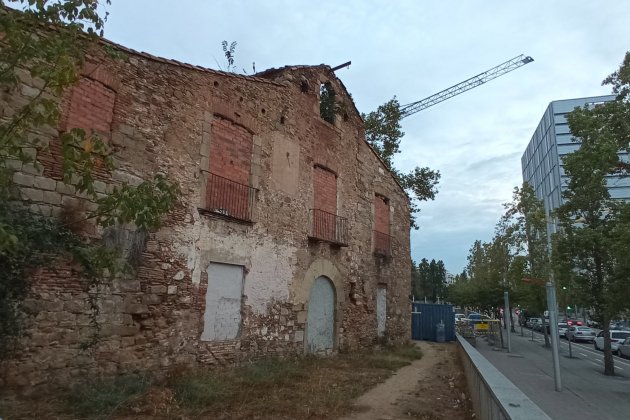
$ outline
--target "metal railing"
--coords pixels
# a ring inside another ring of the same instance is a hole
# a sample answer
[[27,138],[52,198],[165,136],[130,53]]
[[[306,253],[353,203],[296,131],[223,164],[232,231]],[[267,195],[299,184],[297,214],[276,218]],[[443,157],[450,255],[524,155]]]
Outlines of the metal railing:
[[247,185],[239,183],[213,173],[208,172],[206,202],[208,211],[227,217],[247,221],[252,221],[252,213],[256,189]]
[[374,230],[373,232],[374,236],[374,254],[379,256],[390,257],[392,256],[392,237],[385,233]]
[[342,246],[347,246],[348,242],[348,234],[347,219],[325,211],[317,209],[310,209],[311,229],[310,237],[312,238],[329,242]]

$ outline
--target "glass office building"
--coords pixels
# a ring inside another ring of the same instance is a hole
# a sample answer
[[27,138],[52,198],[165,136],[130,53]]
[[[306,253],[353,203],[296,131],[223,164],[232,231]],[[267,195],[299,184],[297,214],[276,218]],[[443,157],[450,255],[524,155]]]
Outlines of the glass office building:
[[[562,157],[578,149],[580,144],[574,141],[569,129],[565,116],[575,108],[587,105],[592,106],[616,99],[614,95],[554,101],[550,103],[532,137],[521,159],[523,179],[533,187],[538,198],[543,200],[546,211],[555,209],[563,203],[562,192],[567,187],[568,178],[564,173]],[[630,200],[630,179],[617,176],[608,176],[608,184],[611,198]],[[549,226],[550,230],[555,231],[555,226]]]

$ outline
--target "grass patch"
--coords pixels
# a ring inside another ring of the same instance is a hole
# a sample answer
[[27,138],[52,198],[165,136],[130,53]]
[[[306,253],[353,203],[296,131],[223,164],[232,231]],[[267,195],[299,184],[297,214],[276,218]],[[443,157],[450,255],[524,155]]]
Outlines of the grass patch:
[[[418,348],[411,346],[397,347],[383,347],[381,351],[354,351],[329,357],[306,357],[295,360],[284,360],[276,358],[265,359],[234,369],[215,371],[179,371],[166,382],[152,385],[145,376],[124,376],[77,387],[68,398],[68,408],[59,408],[49,405],[36,415],[21,418],[57,418],[60,414],[72,418],[112,418],[143,415],[149,418],[161,415],[171,418],[191,418],[272,419],[277,420],[303,418],[336,419],[351,412],[354,399],[388,378],[398,369],[421,357],[422,353]],[[16,412],[26,412],[28,407],[16,407]],[[47,400],[58,401],[49,394]]]
[[237,373],[247,385],[257,385],[262,384],[279,386],[289,383],[293,383],[297,380],[303,379],[306,376],[307,360],[293,361],[284,360],[272,358],[258,361],[242,368]]
[[117,411],[126,407],[129,403],[142,394],[146,392],[151,385],[151,381],[148,376],[138,375],[125,375],[106,379],[102,379],[95,382],[74,387],[69,394],[66,401],[68,409],[73,413],[82,417],[95,418],[109,418]]
[[423,357],[423,353],[421,349],[417,346],[412,344],[402,346],[393,348],[391,351],[392,354],[404,359],[412,361],[421,359]]
[[175,379],[172,387],[177,401],[183,407],[199,408],[200,407],[210,406],[219,403],[223,397],[227,394],[225,378],[220,377],[212,373],[200,373],[202,374],[183,375]]

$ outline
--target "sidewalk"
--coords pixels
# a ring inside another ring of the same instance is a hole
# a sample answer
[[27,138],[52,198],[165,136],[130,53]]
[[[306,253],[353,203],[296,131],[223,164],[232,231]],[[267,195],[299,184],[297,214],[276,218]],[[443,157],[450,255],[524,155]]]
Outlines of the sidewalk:
[[512,354],[490,345],[482,338],[477,338],[477,350],[518,387],[535,403],[553,419],[581,420],[602,419],[617,420],[630,418],[630,380],[624,376],[607,377],[602,374],[603,368],[576,357],[570,360],[564,353],[560,354],[561,377],[563,392],[555,392],[552,356],[550,349],[544,347],[542,339],[531,340],[531,335],[522,336],[513,333],[511,337]]

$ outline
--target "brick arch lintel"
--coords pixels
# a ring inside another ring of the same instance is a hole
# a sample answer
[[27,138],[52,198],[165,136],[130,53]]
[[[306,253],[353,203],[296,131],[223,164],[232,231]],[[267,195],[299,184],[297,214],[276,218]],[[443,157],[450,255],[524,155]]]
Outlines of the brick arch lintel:
[[103,63],[86,62],[80,72],[81,76],[94,80],[102,84],[115,92],[119,91],[121,80],[117,77],[102,64]]

